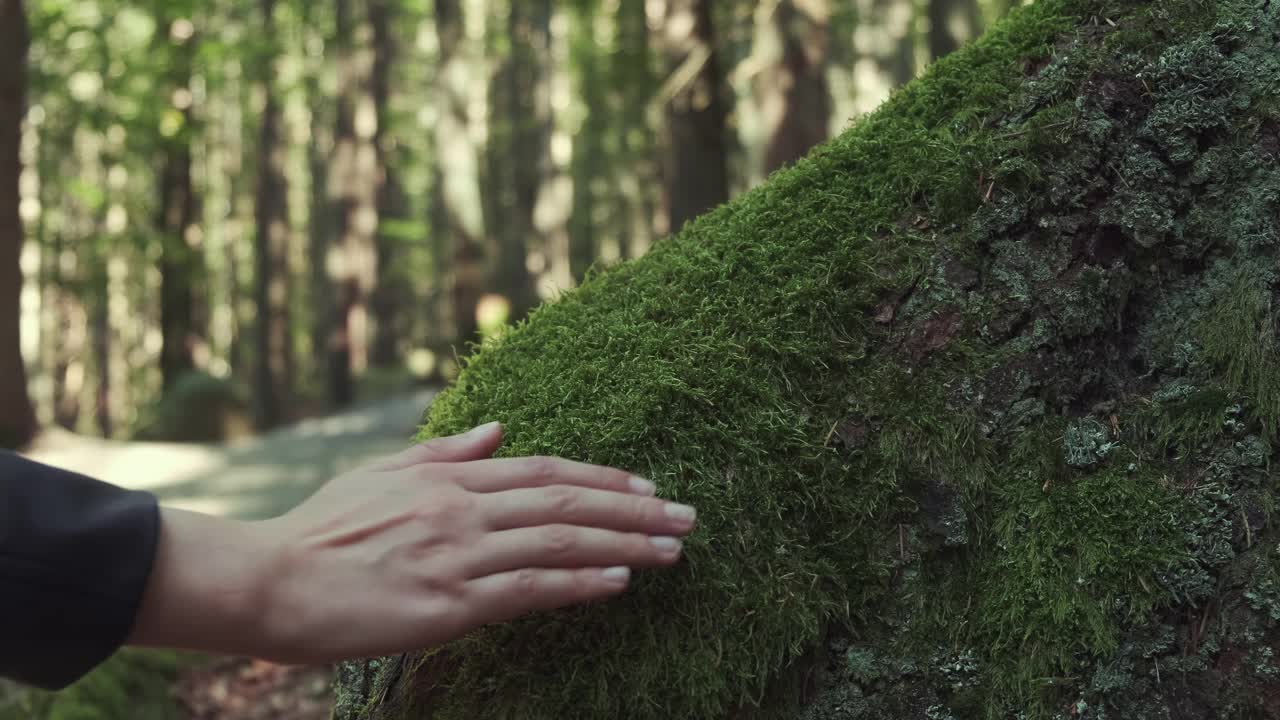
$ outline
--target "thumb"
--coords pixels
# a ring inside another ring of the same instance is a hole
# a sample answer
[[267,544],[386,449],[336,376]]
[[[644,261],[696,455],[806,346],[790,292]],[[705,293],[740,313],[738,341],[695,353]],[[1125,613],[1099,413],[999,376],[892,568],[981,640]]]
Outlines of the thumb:
[[503,436],[501,422],[491,422],[472,429],[466,433],[429,440],[375,463],[370,469],[377,471],[394,471],[425,463],[463,462],[488,458],[494,453],[500,444]]

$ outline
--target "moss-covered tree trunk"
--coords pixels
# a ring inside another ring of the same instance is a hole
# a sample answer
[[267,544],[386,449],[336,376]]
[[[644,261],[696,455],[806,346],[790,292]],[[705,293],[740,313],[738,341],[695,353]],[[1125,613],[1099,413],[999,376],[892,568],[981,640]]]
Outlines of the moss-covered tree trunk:
[[701,218],[643,258],[601,275],[480,351],[430,413],[423,436],[454,432],[489,419],[506,422],[509,454],[550,453],[624,467],[658,480],[661,494],[699,507],[700,526],[675,570],[643,572],[623,599],[485,629],[442,649],[344,667],[336,716],[349,719],[569,718],[834,720],[848,718],[1280,718],[1280,534],[1273,525],[1277,480],[1272,462],[1280,411],[1277,257],[1280,252],[1280,4],[1270,0],[1041,0],[942,62],[870,117],[750,194]]

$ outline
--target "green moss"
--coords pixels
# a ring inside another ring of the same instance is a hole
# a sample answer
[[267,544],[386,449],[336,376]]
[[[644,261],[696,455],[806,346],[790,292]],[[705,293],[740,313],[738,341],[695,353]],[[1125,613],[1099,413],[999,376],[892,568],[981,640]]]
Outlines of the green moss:
[[[980,598],[973,616],[975,643],[984,648],[999,668],[991,674],[993,697],[1036,698],[1045,691],[1068,684],[1098,656],[1108,656],[1120,646],[1122,626],[1141,619],[1170,594],[1157,583],[1157,574],[1184,550],[1178,519],[1189,514],[1151,471],[1133,473],[1117,468],[1110,469],[1044,490],[1038,475],[1018,479],[997,491],[993,543],[976,562]],[[999,717],[1000,703],[988,709],[989,717]]]
[[1271,271],[1252,266],[1244,266],[1225,284],[1206,315],[1201,329],[1207,360],[1223,368],[1231,388],[1247,397],[1271,437],[1280,427],[1280,346],[1276,339],[1277,318],[1272,307],[1274,277]]
[[[1135,698],[1155,655],[1189,673],[1209,666],[1209,655],[1171,659],[1163,613],[1196,612],[1240,559],[1240,518],[1268,505],[1270,445],[1279,415],[1268,263],[1276,262],[1277,168],[1259,139],[1276,95],[1272,34],[1280,29],[1280,9],[1253,0],[1140,2],[1042,0],[895,95],[884,108],[755,191],[703,217],[642,259],[612,268],[483,345],[432,408],[421,436],[448,435],[494,419],[507,425],[506,455],[552,454],[625,468],[657,480],[662,495],[698,506],[701,523],[677,569],[641,573],[625,598],[485,629],[446,647],[372,668],[359,665],[347,679],[339,718],[675,718],[1051,717],[1073,707],[1096,718],[1109,697]],[[1158,717],[1149,703],[1131,717]]]
[[1188,458],[1219,437],[1223,432],[1239,424],[1243,407],[1227,392],[1217,387],[1200,387],[1183,380],[1176,380],[1155,393],[1150,400],[1136,411],[1127,426],[1129,439],[1138,447],[1151,447],[1157,457],[1165,457],[1171,453],[1180,458]]

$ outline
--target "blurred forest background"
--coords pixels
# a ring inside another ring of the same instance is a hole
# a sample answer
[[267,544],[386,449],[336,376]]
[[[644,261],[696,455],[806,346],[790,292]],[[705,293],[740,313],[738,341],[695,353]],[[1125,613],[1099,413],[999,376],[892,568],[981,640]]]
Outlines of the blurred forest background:
[[467,345],[580,281],[592,270],[637,255],[699,213],[746,190],[867,112],[931,61],[980,33],[1016,0],[301,0],[124,2],[117,0],[0,0],[0,446],[21,446],[43,425],[106,437],[211,440],[272,427],[449,376]]

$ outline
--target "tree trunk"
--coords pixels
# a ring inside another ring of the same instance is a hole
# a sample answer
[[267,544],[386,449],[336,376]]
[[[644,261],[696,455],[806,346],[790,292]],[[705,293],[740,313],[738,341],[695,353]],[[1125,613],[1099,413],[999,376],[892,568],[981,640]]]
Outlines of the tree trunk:
[[929,28],[929,43],[931,58],[937,59],[951,53],[967,42],[975,38],[981,33],[984,23],[982,11],[977,0],[929,0],[928,10]]
[[728,200],[726,125],[726,107],[712,21],[712,3],[708,0],[667,0],[665,16],[660,38],[668,69],[668,77],[663,91],[667,126],[666,200],[670,232],[677,232],[686,222]]
[[541,247],[545,244],[535,223],[535,213],[542,190],[550,172],[550,146],[552,119],[550,88],[552,3],[548,0],[514,0],[510,5],[507,20],[507,35],[511,49],[508,67],[501,77],[505,81],[503,109],[510,127],[502,189],[510,198],[510,209],[499,237],[494,288],[506,295],[511,304],[510,317],[512,321],[522,319],[534,305],[536,297],[528,267],[528,249],[531,244]]
[[655,217],[661,194],[660,187],[659,154],[648,106],[658,84],[648,29],[646,11],[643,3],[621,3],[616,14],[618,45],[611,68],[610,84],[620,92],[621,97],[612,129],[622,153],[614,168],[619,214],[619,255],[623,258],[637,257],[644,254],[653,241],[656,232]]
[[827,0],[771,0],[758,5],[753,53],[749,62],[758,71],[753,82],[755,99],[762,122],[763,155],[760,173],[764,176],[803,157],[812,148],[828,138],[832,107],[827,78],[830,9]]
[[164,151],[163,169],[159,179],[160,214],[156,222],[162,235],[162,249],[160,262],[161,280],[161,322],[163,343],[160,363],[165,388],[170,388],[182,374],[194,368],[194,344],[195,340],[194,311],[195,265],[199,260],[187,242],[186,231],[195,220],[195,200],[191,177],[191,158],[189,148],[175,143]]
[[19,150],[21,142],[22,120],[25,115],[26,61],[28,41],[26,19],[22,0],[0,0],[0,448],[24,447],[34,436],[37,428],[35,412],[28,391],[20,339],[22,273],[19,261],[23,239],[23,229],[19,209],[19,177],[21,173]]
[[421,437],[449,435],[490,417],[506,417],[504,453],[562,455],[655,478],[661,495],[699,508],[698,524],[677,567],[636,571],[630,591],[612,601],[483,628],[446,647],[343,667],[335,718],[567,717],[654,720],[1005,718],[1280,718],[1280,528],[1276,525],[1280,391],[1280,97],[1275,70],[1280,7],[1262,0],[1043,1],[1017,12],[991,36],[961,50],[845,134],[635,262],[602,274],[484,351],[433,404]]
[[113,346],[110,313],[112,285],[109,276],[106,258],[95,258],[92,271],[93,289],[91,328],[94,362],[97,379],[94,408],[95,420],[99,432],[104,439],[113,437],[116,425],[113,415],[113,367]]
[[336,101],[333,142],[326,183],[329,235],[324,260],[329,307],[326,328],[328,335],[325,341],[328,399],[332,407],[345,407],[354,401],[354,374],[352,364],[352,314],[358,302],[358,286],[348,254],[349,244],[356,238],[351,235],[355,209],[350,186],[354,181],[357,140],[353,123],[358,91],[358,73],[355,67],[350,0],[335,0],[335,26],[334,45],[337,49],[339,81]]
[[433,226],[445,250],[436,260],[449,268],[448,296],[453,318],[455,343],[474,342],[478,332],[476,310],[485,277],[484,226],[479,180],[480,155],[472,139],[470,113],[471,93],[475,91],[465,33],[463,8],[459,0],[435,0],[435,14],[439,56],[435,97],[438,107],[434,146],[436,157]]
[[[306,293],[310,314],[310,353],[304,356],[311,361],[310,372],[321,379],[321,386],[329,392],[328,373],[333,301],[327,259],[332,236],[331,217],[327,187],[327,159],[322,149],[330,143],[332,126],[326,116],[327,101],[321,83],[321,61],[314,59],[308,63],[305,75],[305,85],[309,109],[308,128],[311,140],[306,151],[309,181],[307,235],[308,268]],[[308,42],[321,42],[323,35],[317,28],[316,5],[305,2],[302,15],[303,24],[309,28]]]
[[289,306],[289,276],[288,249],[290,233],[286,178],[284,172],[286,147],[281,137],[281,113],[275,94],[275,0],[260,0],[259,9],[262,16],[264,40],[271,48],[259,62],[263,73],[260,80],[264,101],[260,123],[257,153],[258,176],[255,201],[255,298],[257,309],[254,407],[255,421],[260,429],[270,428],[284,421],[290,398],[294,373]]
[[621,171],[621,157],[612,162],[606,150],[606,136],[609,131],[610,117],[606,90],[608,59],[599,46],[595,35],[599,8],[597,3],[580,3],[573,11],[570,47],[570,63],[576,75],[575,94],[579,97],[584,115],[581,125],[574,134],[570,167],[573,185],[573,205],[569,223],[569,266],[573,279],[579,283],[599,256],[599,235],[619,229],[602,222],[617,185],[610,176],[611,171]]
[[855,0],[852,46],[853,63],[852,72],[854,99],[852,109],[860,114],[872,111],[894,90],[915,77],[917,69],[917,0]]
[[192,159],[190,143],[193,136],[193,102],[190,88],[196,41],[194,37],[180,37],[171,33],[170,21],[162,19],[158,22],[157,43],[168,48],[172,64],[169,80],[175,110],[183,117],[183,123],[175,133],[163,140],[161,152],[156,227],[160,235],[161,313],[162,348],[160,362],[164,387],[167,391],[181,375],[195,367],[194,354],[202,333],[197,326],[196,292],[201,283],[202,261],[198,248],[198,201],[192,177]]
[[402,264],[405,254],[401,247],[405,242],[384,227],[388,221],[404,220],[408,213],[408,199],[402,186],[395,165],[391,160],[394,141],[388,132],[391,108],[391,70],[397,58],[396,41],[393,32],[396,5],[388,0],[374,0],[367,5],[373,40],[373,61],[371,75],[373,105],[378,121],[373,141],[382,178],[376,201],[380,228],[376,236],[376,262],[378,278],[370,302],[375,328],[370,354],[370,365],[377,367],[395,367],[403,360],[402,346],[409,333],[408,320],[404,312],[412,302],[412,290]]
[[378,153],[373,141],[380,121],[374,109],[370,89],[373,62],[369,24],[353,10],[350,0],[336,0],[335,44],[337,48],[339,81],[333,152],[326,186],[333,212],[333,245],[329,247],[331,307],[330,337],[328,343],[330,400],[336,407],[350,404],[354,399],[354,377],[368,365],[368,338],[369,298],[377,279],[375,234],[378,226],[377,200],[383,182]]
[[60,228],[43,243],[40,285],[42,293],[41,354],[51,385],[49,399],[53,423],[74,430],[79,416],[78,393],[72,386],[71,367],[74,361],[82,355],[82,335],[77,320],[79,307],[73,290],[76,279],[63,269],[59,261],[68,244]]

